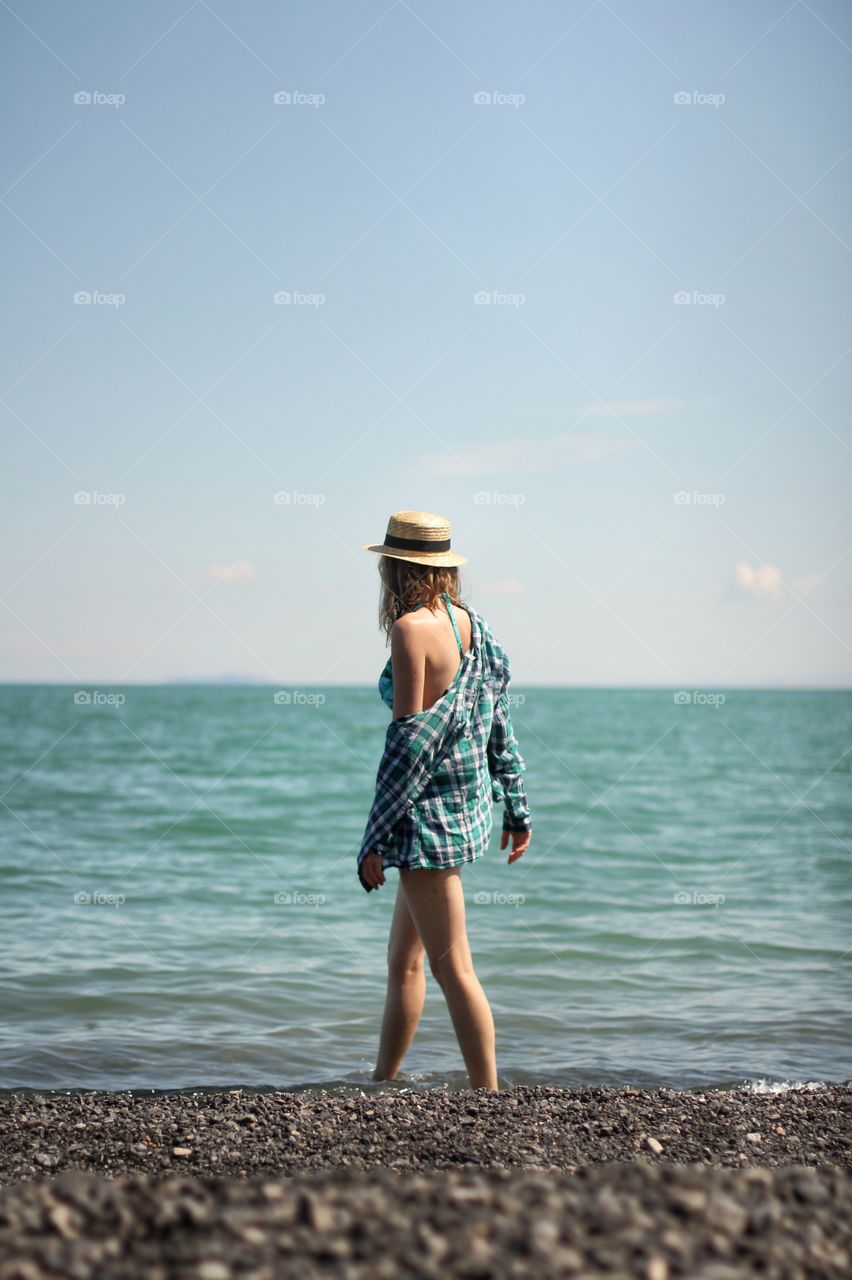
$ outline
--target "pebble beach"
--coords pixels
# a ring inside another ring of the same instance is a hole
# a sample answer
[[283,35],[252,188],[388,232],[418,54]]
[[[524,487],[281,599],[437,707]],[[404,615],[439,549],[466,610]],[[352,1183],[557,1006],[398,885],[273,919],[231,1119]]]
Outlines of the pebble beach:
[[749,1089],[695,1091],[519,1087],[494,1092],[396,1089],[352,1095],[241,1090],[161,1093],[9,1093],[0,1100],[0,1280],[136,1277],[225,1280],[229,1277],[482,1277],[593,1276],[730,1280],[749,1275],[790,1279],[852,1274],[852,1084],[762,1092]]

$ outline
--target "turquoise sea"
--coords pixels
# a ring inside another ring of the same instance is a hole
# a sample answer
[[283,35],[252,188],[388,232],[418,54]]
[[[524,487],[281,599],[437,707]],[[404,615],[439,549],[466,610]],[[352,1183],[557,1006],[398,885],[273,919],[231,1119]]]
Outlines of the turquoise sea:
[[[0,870],[3,940],[0,980],[0,1087],[140,1089],[227,1087],[370,1087],[384,995],[385,946],[398,873],[378,892],[365,894],[354,871],[388,718],[374,687],[16,685],[0,687]],[[495,835],[486,858],[463,871],[472,954],[495,1015],[500,1084],[634,1084],[677,1088],[845,1080],[852,1076],[852,823],[852,695],[848,692],[529,688],[515,685],[514,725],[525,760],[534,831],[530,853],[510,867]],[[464,1087],[466,1078],[441,992],[429,974],[426,1010],[400,1082],[419,1087]]]

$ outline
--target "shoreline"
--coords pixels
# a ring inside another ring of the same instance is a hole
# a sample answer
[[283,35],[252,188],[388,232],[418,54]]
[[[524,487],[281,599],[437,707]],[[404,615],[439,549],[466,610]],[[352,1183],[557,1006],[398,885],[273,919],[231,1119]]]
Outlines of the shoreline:
[[0,1099],[0,1280],[31,1280],[66,1275],[77,1280],[172,1280],[340,1276],[344,1280],[464,1277],[636,1277],[640,1280],[737,1280],[753,1274],[768,1280],[840,1279],[852,1270],[852,1084],[769,1092],[640,1090],[619,1087],[571,1089],[520,1086],[496,1092],[423,1090],[350,1096],[241,1090],[137,1095],[104,1092],[8,1095]]
[[[14,1084],[0,1087],[0,1102],[13,1097],[57,1097],[91,1095],[108,1096],[130,1096],[143,1099],[179,1095],[211,1095],[243,1092],[248,1095],[279,1094],[312,1094],[338,1098],[372,1096],[390,1092],[431,1092],[449,1094],[467,1090],[468,1086],[449,1082],[444,1076],[431,1081],[424,1076],[402,1073],[397,1079],[377,1081],[368,1076],[359,1081],[342,1078],[314,1081],[298,1081],[278,1085],[267,1082],[218,1084],[198,1083],[164,1086],[35,1085]],[[852,1088],[852,1078],[799,1080],[771,1079],[766,1077],[744,1078],[699,1084],[682,1085],[655,1081],[615,1081],[605,1084],[582,1080],[563,1083],[547,1079],[521,1080],[506,1077],[499,1080],[500,1093],[525,1088],[574,1093],[597,1089],[647,1094],[668,1093],[677,1095],[744,1093],[775,1095],[793,1091],[814,1091],[829,1088]]]
[[852,1170],[852,1084],[759,1093],[750,1089],[688,1092],[608,1087],[574,1089],[522,1086],[496,1091],[391,1090],[352,1096],[301,1091],[247,1091],[177,1092],[148,1095],[102,1092],[15,1094],[0,1098],[0,1184],[80,1168],[110,1176],[174,1171],[243,1177],[255,1174],[291,1175],[309,1169],[386,1167],[412,1171],[445,1167],[564,1169],[636,1159],[724,1165],[835,1165]]

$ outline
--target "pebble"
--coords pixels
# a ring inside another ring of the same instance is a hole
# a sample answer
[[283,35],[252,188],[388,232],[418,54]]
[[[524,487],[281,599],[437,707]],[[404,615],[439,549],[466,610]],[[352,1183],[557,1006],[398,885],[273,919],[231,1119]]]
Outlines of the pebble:
[[687,1214],[700,1214],[706,1209],[707,1197],[705,1190],[687,1186],[674,1186],[670,1192],[673,1203],[680,1208]]
[[72,1240],[78,1233],[76,1219],[68,1205],[58,1202],[51,1207],[48,1212],[48,1217],[51,1223],[63,1238]]
[[723,1194],[717,1194],[710,1201],[706,1211],[706,1218],[709,1223],[723,1232],[728,1237],[741,1235],[745,1229],[748,1221],[748,1213],[735,1199]]

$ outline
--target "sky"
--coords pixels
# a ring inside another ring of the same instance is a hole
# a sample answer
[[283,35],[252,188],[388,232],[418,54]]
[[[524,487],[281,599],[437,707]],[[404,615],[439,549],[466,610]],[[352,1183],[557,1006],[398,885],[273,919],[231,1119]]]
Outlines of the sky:
[[387,655],[377,621],[378,561],[361,544],[381,541],[392,511],[421,508],[451,519],[454,548],[466,556],[461,589],[508,650],[516,685],[849,686],[852,673],[852,546],[850,466],[852,8],[838,0],[611,0],[509,3],[351,0],[305,5],[225,0],[151,0],[146,4],[2,0],[4,328],[0,357],[4,535],[0,549],[0,680],[104,685],[237,675],[273,683],[374,683]]

